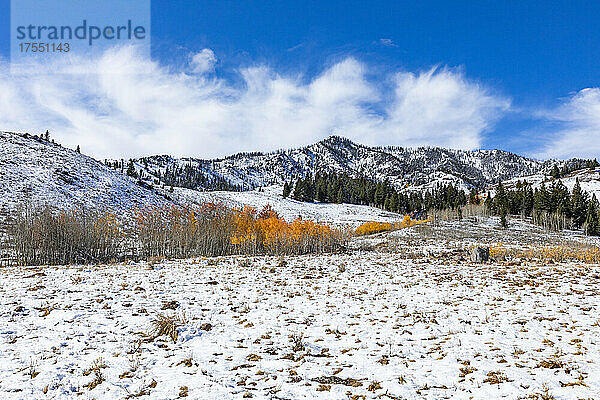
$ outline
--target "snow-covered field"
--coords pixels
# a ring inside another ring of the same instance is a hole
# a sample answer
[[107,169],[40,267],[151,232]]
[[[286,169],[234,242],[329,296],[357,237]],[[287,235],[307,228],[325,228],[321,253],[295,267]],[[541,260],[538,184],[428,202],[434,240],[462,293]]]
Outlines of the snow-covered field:
[[[453,240],[451,227],[413,229],[378,238],[393,244],[396,251],[384,252],[354,250],[344,254],[289,257],[230,257],[84,267],[0,268],[0,391],[2,399],[73,398],[117,399],[130,398],[172,399],[183,396],[194,399],[261,398],[274,399],[327,399],[498,398],[579,399],[600,397],[600,266],[573,263],[505,262],[474,264],[466,260],[463,244]],[[178,317],[176,342],[165,336],[156,337],[153,323],[160,315]],[[495,228],[489,224],[477,228],[481,233]]]

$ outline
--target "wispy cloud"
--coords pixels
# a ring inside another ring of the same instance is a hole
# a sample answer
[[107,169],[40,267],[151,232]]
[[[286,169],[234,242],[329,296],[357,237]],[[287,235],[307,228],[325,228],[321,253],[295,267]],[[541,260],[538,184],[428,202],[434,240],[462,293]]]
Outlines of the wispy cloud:
[[380,44],[387,47],[398,47],[394,42],[392,39],[386,38],[380,38],[379,41]]
[[218,61],[214,53],[211,49],[206,48],[191,56],[191,64],[193,72],[200,74],[213,71],[215,63]]
[[596,158],[600,153],[600,88],[586,88],[574,94],[563,102],[560,106],[552,110],[545,110],[539,113],[540,117],[554,123],[555,127],[550,129],[545,133],[548,137],[547,143],[543,149],[535,155],[540,158],[562,158],[577,157]]
[[460,70],[440,68],[414,73],[399,72],[373,78],[367,65],[353,58],[347,58],[331,66],[308,81],[300,76],[282,75],[263,65],[238,69],[243,85],[235,85],[210,73],[217,59],[211,49],[205,49],[192,57],[190,65],[182,70],[141,57],[131,48],[118,48],[106,52],[98,60],[78,60],[73,67],[88,74],[10,75],[5,64],[0,67],[0,129],[39,132],[49,129],[63,144],[74,147],[79,144],[86,153],[101,157],[121,157],[158,153],[210,157],[251,150],[267,150],[308,144],[334,133],[371,145],[434,145],[472,149],[481,146],[482,135],[510,108],[510,100],[468,79]]

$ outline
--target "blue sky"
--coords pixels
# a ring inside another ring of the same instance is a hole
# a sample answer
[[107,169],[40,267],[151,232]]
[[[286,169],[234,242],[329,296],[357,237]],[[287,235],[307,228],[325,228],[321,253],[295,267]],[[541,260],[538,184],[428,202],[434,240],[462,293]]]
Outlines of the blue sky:
[[[282,93],[248,99],[250,86],[292,81],[293,88],[282,92],[311,99],[317,95],[307,94],[319,78],[330,77],[326,91],[334,91],[360,77],[363,86],[351,88],[338,103],[327,103],[327,107],[358,108],[356,112],[343,113],[322,124],[291,127],[295,139],[283,140],[284,133],[258,138],[236,126],[219,127],[210,132],[197,132],[195,138],[180,137],[173,153],[181,153],[185,148],[196,156],[220,155],[228,150],[264,150],[295,145],[324,136],[328,132],[343,134],[348,129],[350,138],[373,144],[429,144],[456,147],[499,148],[540,157],[594,156],[600,147],[586,145],[600,140],[600,122],[597,118],[600,32],[596,25],[600,15],[600,3],[593,1],[502,2],[390,1],[268,1],[153,1],[152,6],[152,64],[164,69],[157,80],[179,79],[178,73],[188,73],[194,80],[185,84],[201,91],[220,91],[218,97],[246,98],[244,113],[249,107],[259,114]],[[434,118],[450,113],[462,115],[463,120],[451,119],[446,125],[465,130],[465,141],[441,132],[438,144],[435,138],[439,126],[406,120],[411,113],[430,115]],[[0,48],[0,57],[9,58],[9,0],[0,0]],[[457,82],[459,87],[444,109],[422,110],[437,99],[444,87]],[[66,142],[80,139],[98,154],[114,155],[114,149],[99,147],[97,139],[78,138],[74,132],[63,137]],[[50,120],[63,120],[64,125],[77,126],[62,108],[57,107],[47,114],[61,114]],[[286,131],[285,116],[276,116],[273,124],[280,133]],[[218,146],[218,141],[234,140],[246,146]],[[139,120],[133,126],[160,125],[164,122]],[[193,94],[183,94],[202,104],[202,110],[213,98],[200,100]],[[310,119],[320,100],[302,114]],[[296,132],[304,129],[314,129],[318,133],[303,135]],[[341,73],[342,78],[326,75],[333,69]],[[388,122],[368,120],[372,115],[379,116]],[[427,90],[430,97],[413,100]],[[411,95],[397,94],[408,86]],[[406,128],[394,133],[395,126],[404,124]],[[254,129],[261,132],[270,128],[260,125]],[[377,139],[377,129],[388,133]],[[151,148],[141,148],[140,152],[157,151]],[[426,75],[435,68],[433,80]],[[468,119],[482,120],[473,126]],[[132,56],[123,56],[131,66]],[[463,104],[456,100],[470,96]],[[35,128],[44,121],[32,121]],[[424,130],[421,136],[409,132]],[[98,135],[87,131],[81,135]],[[139,139],[132,137],[131,146]],[[246,119],[239,126],[250,124]],[[94,92],[90,96],[104,96]]]

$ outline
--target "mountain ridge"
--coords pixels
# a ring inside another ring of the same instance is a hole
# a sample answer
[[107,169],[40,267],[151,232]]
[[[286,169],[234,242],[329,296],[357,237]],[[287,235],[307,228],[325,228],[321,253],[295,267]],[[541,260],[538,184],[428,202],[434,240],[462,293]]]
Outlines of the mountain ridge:
[[460,150],[437,147],[419,147],[415,148],[391,146],[370,147],[340,136],[331,136],[311,145],[292,149],[269,152],[243,152],[220,158],[206,159],[189,157],[177,158],[166,155],[152,156],[135,159],[136,164],[147,171],[162,184],[170,186],[183,186],[200,190],[210,190],[210,185],[187,183],[182,185],[177,176],[185,173],[182,169],[194,170],[206,180],[217,179],[244,190],[276,184],[310,174],[335,172],[376,180],[388,180],[398,189],[404,189],[408,186],[414,190],[426,189],[436,184],[452,182],[466,190],[473,187],[482,188],[500,181],[541,173],[549,173],[554,164],[561,167],[571,162],[562,160],[537,160],[499,149]]

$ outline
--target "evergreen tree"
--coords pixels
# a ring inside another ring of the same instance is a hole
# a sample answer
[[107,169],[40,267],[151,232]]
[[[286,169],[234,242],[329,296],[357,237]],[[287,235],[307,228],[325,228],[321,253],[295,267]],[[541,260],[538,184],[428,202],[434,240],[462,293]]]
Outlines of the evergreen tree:
[[398,212],[398,194],[395,190],[391,197],[389,206],[389,210],[393,212]]
[[572,192],[571,197],[571,211],[573,223],[575,224],[575,227],[580,228],[585,223],[587,215],[587,209],[588,205],[587,194],[584,192],[582,190],[578,179],[576,179],[575,185]]
[[570,218],[571,214],[570,203],[571,203],[568,189],[564,185],[561,181],[556,181],[552,186],[550,198],[551,211],[563,216]]
[[301,201],[308,202],[313,202],[314,200],[315,194],[313,181],[311,176],[310,175],[305,178],[302,190],[301,199]]
[[284,198],[287,198],[290,194],[292,190],[292,185],[286,181],[284,185],[283,192],[282,194]]
[[551,172],[551,176],[555,179],[561,178],[560,177],[560,172],[557,165],[555,164]]
[[80,147],[81,146],[77,145],[76,150],[77,153],[81,153]]
[[502,228],[506,228],[508,227],[507,212],[506,206],[501,206],[500,213],[500,224]]
[[381,207],[383,204],[385,200],[385,191],[382,183],[378,183],[376,186],[374,199],[374,203],[376,207]]
[[139,177],[137,175],[137,173],[132,159],[130,159],[128,165],[126,175],[135,178]]
[[523,190],[523,193],[521,210],[522,214],[528,217],[532,215],[534,204],[534,193],[531,187],[532,186],[527,185]]
[[303,182],[299,177],[296,182],[295,189],[294,187],[293,197],[295,200],[302,201],[303,186]]
[[387,195],[384,202],[384,206],[383,208],[388,211],[390,211],[390,208],[391,196]]
[[598,213],[599,212],[598,207],[598,203],[596,199],[595,195],[593,195],[592,199],[589,203],[586,218],[584,225],[586,235],[592,236],[596,236],[600,235],[600,227]]
[[320,179],[317,185],[316,192],[316,201],[322,203],[326,203],[327,201],[327,187],[326,182],[324,178],[323,178],[321,179]]
[[493,204],[494,209],[498,212],[502,212],[503,209],[506,214],[508,207],[508,199],[504,187],[501,182],[499,182],[496,188],[496,193]]
[[534,209],[541,211],[550,211],[551,208],[550,203],[550,196],[546,188],[544,183],[542,183],[541,187],[535,191],[534,196]]
[[344,194],[342,189],[341,186],[338,190],[336,197],[336,203],[339,204],[343,203],[344,198]]

